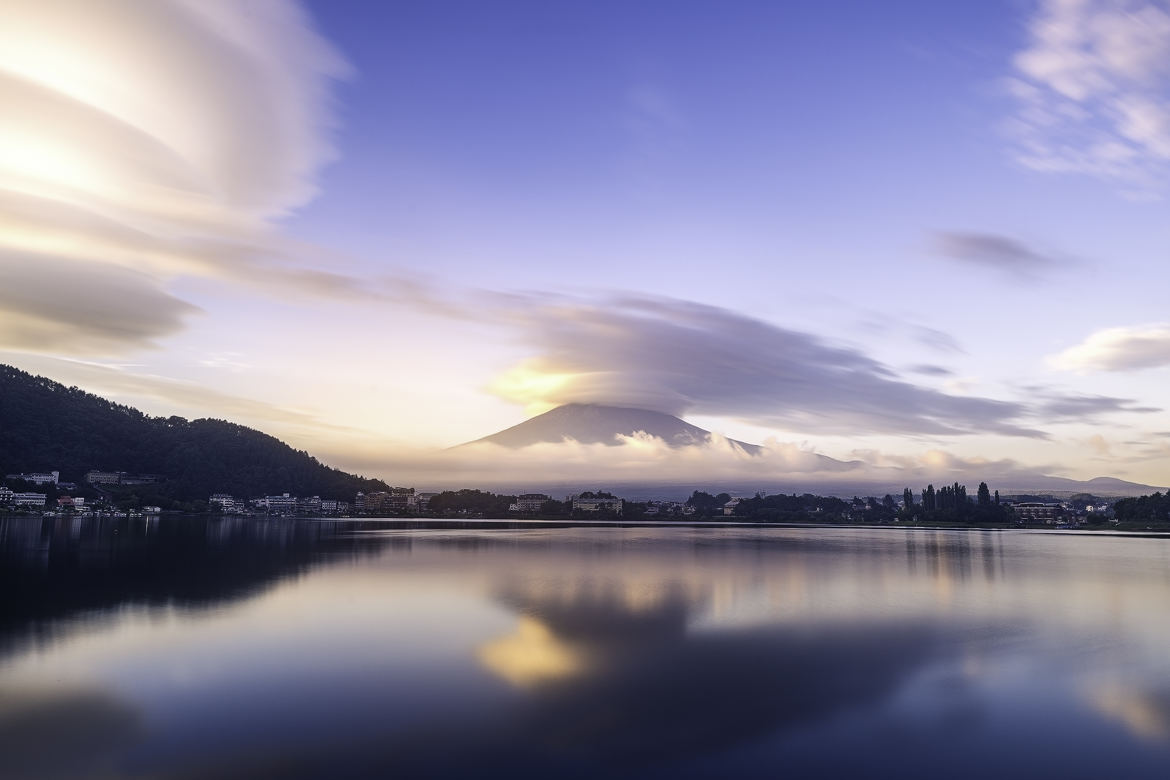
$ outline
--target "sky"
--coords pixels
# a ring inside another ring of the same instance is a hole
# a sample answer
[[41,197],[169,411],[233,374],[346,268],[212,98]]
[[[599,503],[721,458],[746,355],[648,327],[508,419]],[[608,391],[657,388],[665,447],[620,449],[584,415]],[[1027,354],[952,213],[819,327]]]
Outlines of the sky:
[[[568,471],[581,476],[815,478],[819,453],[895,482],[1039,473],[1078,478],[1114,476],[1154,485],[1170,483],[1170,414],[1163,389],[1170,358],[1166,257],[1170,187],[1170,3],[1078,0],[947,2],[393,2],[250,0],[0,0],[0,361],[159,414],[225,418],[262,429],[339,467],[419,487],[462,480],[484,487],[509,475]],[[770,456],[748,461],[720,442],[684,454],[637,436],[615,447],[566,444],[517,453],[446,450],[567,402],[611,403],[673,413],[722,435],[770,445]]]

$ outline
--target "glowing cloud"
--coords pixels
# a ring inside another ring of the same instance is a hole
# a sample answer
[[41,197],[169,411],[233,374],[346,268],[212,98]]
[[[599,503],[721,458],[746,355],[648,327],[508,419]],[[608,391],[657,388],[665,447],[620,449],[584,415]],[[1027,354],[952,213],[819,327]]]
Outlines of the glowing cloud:
[[1130,371],[1170,365],[1170,324],[1156,323],[1141,326],[1109,328],[1093,333],[1081,343],[1049,358],[1050,364],[1059,369],[1075,371]]
[[[342,59],[315,33],[301,8],[285,0],[240,3],[229,0],[98,0],[82,3],[57,0],[7,2],[0,31],[0,103],[6,108],[0,135],[0,264],[10,284],[29,286],[33,277],[45,277],[78,286],[76,280],[41,260],[114,270],[89,293],[96,298],[110,284],[120,289],[120,309],[144,308],[156,315],[137,322],[95,305],[84,310],[90,325],[105,335],[100,348],[134,347],[177,327],[191,308],[159,289],[175,275],[193,273],[224,278],[247,278],[263,267],[276,266],[273,281],[312,287],[320,281],[280,267],[295,250],[273,233],[273,221],[314,196],[314,175],[332,153],[327,138],[329,80],[346,72]],[[61,340],[53,308],[36,320],[0,301],[5,345],[90,352],[93,340]],[[133,285],[119,268],[131,268],[145,277]],[[167,315],[158,311],[167,300],[174,303]]]

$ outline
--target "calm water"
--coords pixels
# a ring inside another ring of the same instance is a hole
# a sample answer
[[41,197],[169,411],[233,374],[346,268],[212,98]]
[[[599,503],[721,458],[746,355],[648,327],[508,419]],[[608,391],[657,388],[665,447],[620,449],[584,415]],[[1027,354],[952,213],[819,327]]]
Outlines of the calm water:
[[0,519],[0,777],[337,777],[391,776],[610,777],[1170,777],[1170,540],[1049,534],[839,529],[555,527],[541,524],[428,527],[401,523],[174,519],[125,521]]

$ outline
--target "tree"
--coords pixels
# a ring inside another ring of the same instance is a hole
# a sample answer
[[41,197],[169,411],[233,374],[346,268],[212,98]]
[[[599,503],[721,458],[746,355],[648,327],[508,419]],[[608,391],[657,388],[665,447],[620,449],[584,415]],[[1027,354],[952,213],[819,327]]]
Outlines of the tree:
[[904,506],[908,511],[913,507],[914,503],[912,490],[908,487],[905,487],[903,494],[903,500]]
[[980,482],[977,493],[979,506],[984,507],[990,506],[991,502],[991,497],[987,482]]

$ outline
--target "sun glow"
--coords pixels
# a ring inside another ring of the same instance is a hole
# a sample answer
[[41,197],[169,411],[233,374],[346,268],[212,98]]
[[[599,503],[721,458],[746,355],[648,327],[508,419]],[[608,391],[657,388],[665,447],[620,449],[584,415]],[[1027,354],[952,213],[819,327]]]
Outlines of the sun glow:
[[547,401],[548,397],[556,397],[557,393],[580,375],[569,373],[550,373],[539,368],[533,362],[529,361],[513,368],[496,379],[489,388],[491,392],[503,398],[524,404],[527,412],[531,414],[539,414],[554,408],[558,404]]

